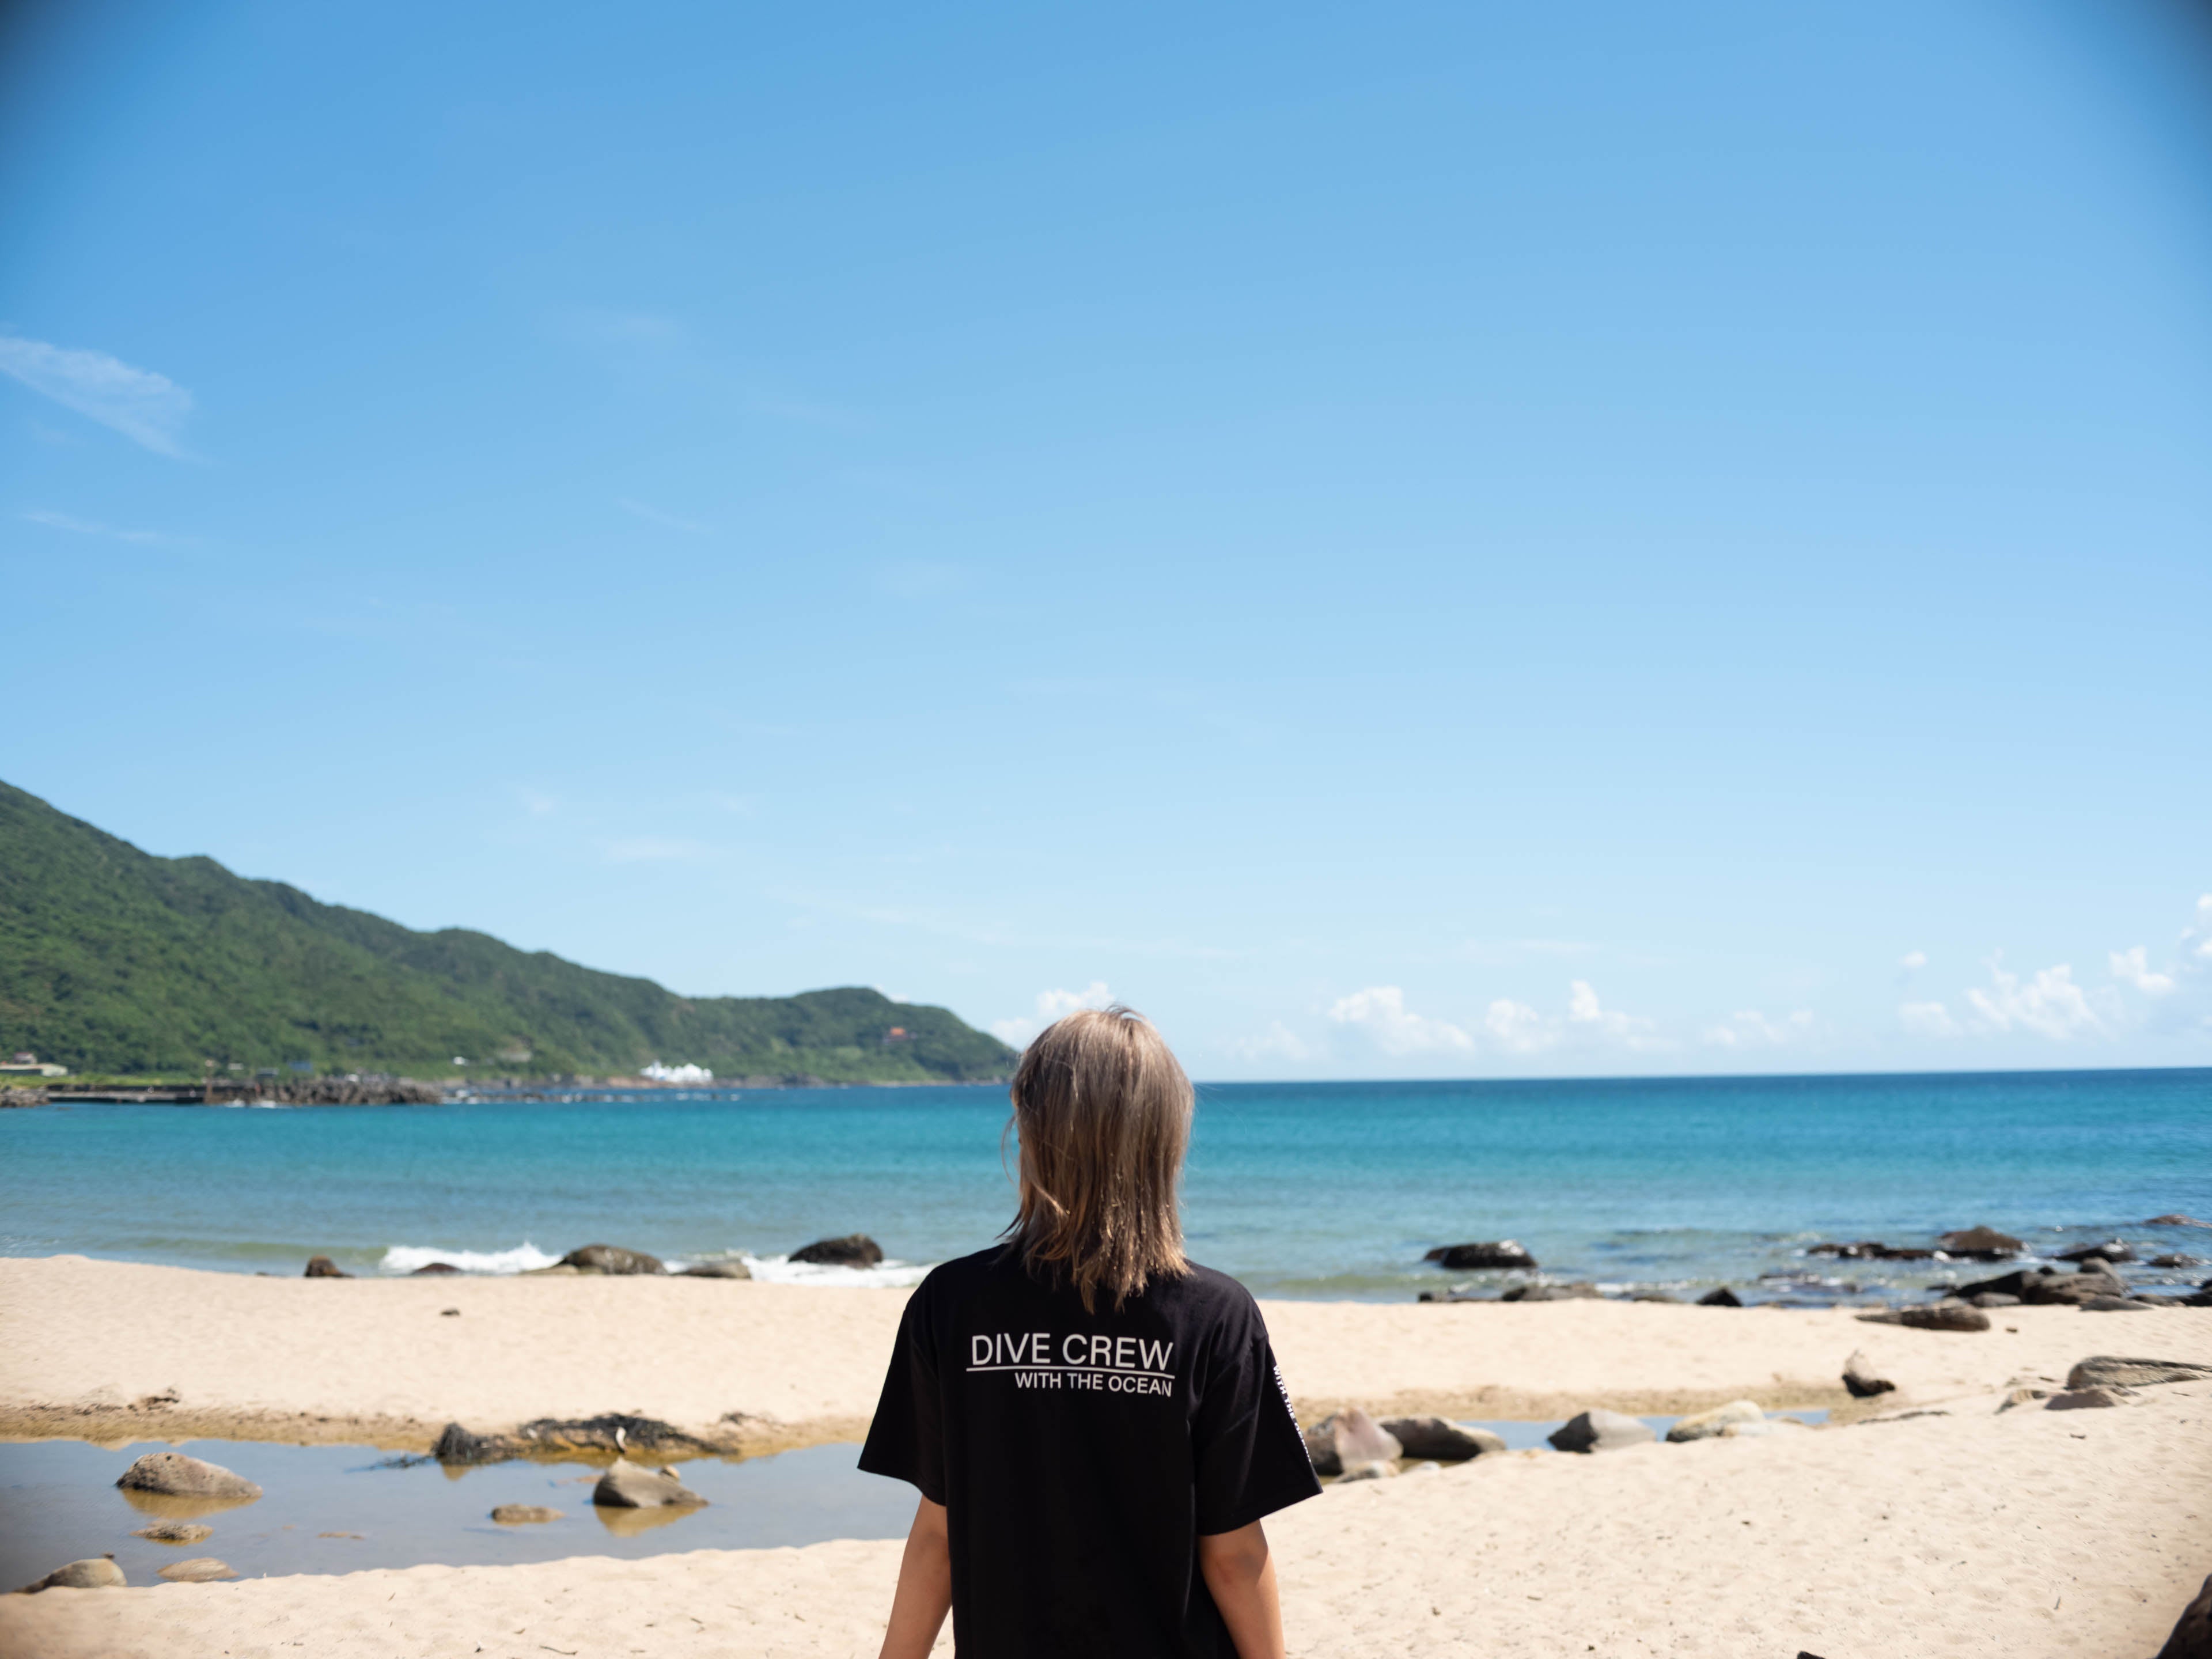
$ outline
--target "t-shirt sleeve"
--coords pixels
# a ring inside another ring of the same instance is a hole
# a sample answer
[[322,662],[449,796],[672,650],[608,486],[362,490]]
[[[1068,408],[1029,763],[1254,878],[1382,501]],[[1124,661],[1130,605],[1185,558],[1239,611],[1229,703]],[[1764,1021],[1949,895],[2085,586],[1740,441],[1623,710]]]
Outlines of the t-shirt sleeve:
[[909,1298],[903,1315],[879,1401],[860,1457],[860,1470],[908,1482],[933,1503],[945,1504],[945,1446],[937,1352],[931,1334],[926,1284]]
[[1201,1536],[1232,1531],[1321,1492],[1258,1310],[1248,1301],[1218,1346],[1194,1419],[1193,1446],[1196,1495],[1196,1530]]

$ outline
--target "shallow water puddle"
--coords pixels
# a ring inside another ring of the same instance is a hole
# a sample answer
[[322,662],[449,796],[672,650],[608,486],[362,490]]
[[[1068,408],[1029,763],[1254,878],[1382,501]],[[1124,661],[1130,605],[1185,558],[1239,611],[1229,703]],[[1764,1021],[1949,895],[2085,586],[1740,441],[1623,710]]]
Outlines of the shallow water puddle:
[[[588,1501],[599,1470],[584,1463],[512,1462],[451,1471],[428,1462],[393,1468],[391,1454],[374,1448],[204,1440],[179,1444],[153,1441],[112,1449],[70,1440],[0,1443],[0,1592],[18,1587],[72,1559],[112,1553],[132,1584],[159,1584],[158,1568],[190,1557],[216,1556],[244,1577],[444,1565],[510,1564],[580,1555],[635,1557],[698,1549],[798,1546],[836,1538],[902,1538],[915,1511],[912,1488],[857,1470],[857,1445],[830,1444],[745,1460],[696,1459],[678,1466],[684,1482],[711,1501],[706,1507],[651,1511],[597,1509]],[[113,1483],[139,1455],[173,1449],[228,1468],[263,1486],[264,1498],[241,1505],[126,1494]],[[204,1541],[168,1547],[132,1535],[136,1529],[167,1519],[194,1519],[213,1529]],[[504,1504],[544,1505],[563,1511],[560,1521],[516,1526],[494,1524],[489,1511]]]

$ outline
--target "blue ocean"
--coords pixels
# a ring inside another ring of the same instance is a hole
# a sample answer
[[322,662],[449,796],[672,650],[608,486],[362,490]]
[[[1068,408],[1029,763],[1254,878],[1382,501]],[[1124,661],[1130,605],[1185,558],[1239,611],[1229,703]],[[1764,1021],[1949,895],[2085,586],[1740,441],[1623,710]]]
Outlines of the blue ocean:
[[[2212,1071],[1559,1081],[1204,1085],[1185,1192],[1191,1253],[1266,1296],[1407,1300],[1425,1290],[1494,1290],[1518,1275],[1443,1273],[1421,1259],[1436,1244],[1511,1238],[1534,1253],[1543,1279],[1691,1294],[1725,1282],[1752,1300],[1864,1300],[1983,1270],[1936,1262],[1838,1261],[1805,1254],[1826,1238],[1928,1244],[1940,1231],[1988,1223],[2048,1254],[2118,1233],[2153,1254],[2212,1255],[2212,1231],[2141,1224],[2176,1211],[2212,1219]],[[360,1273],[404,1273],[435,1259],[488,1273],[539,1266],[586,1242],[613,1242],[679,1262],[742,1258],[762,1277],[896,1283],[992,1240],[1012,1214],[1012,1141],[1003,1088],[650,1091],[387,1108],[270,1109],[74,1104],[0,1113],[0,1254],[68,1254],[295,1275],[314,1253]],[[811,1238],[860,1231],[878,1239],[892,1260],[873,1273],[791,1265],[787,1254]],[[2144,1282],[2198,1283],[2210,1269],[2131,1267]]]

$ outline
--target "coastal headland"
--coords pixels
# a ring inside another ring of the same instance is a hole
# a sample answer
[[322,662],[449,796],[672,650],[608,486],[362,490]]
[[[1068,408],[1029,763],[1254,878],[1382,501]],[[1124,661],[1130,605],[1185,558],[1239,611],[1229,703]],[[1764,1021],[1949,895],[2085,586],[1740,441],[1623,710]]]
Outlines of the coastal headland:
[[[2052,1409],[2072,1365],[2100,1352],[2212,1364],[2212,1310],[2175,1307],[2121,1316],[2036,1305],[2003,1310],[1986,1333],[1931,1332],[1861,1322],[1849,1310],[1569,1302],[1518,1304],[1262,1304],[1302,1421],[1353,1403],[1374,1413],[1551,1419],[1592,1407],[1658,1415],[1747,1397],[1768,1408],[1829,1407],[1826,1427],[1577,1455],[1511,1453],[1331,1490],[1270,1522],[1299,1653],[1790,1655],[2150,1655],[2212,1565],[2212,1382],[2148,1386],[2103,1409]],[[285,1280],[64,1257],[0,1261],[0,1434],[118,1442],[217,1437],[428,1448],[449,1422],[477,1435],[615,1412],[660,1420],[704,1444],[755,1452],[860,1435],[906,1291],[664,1277]],[[396,1571],[0,1598],[0,1648],[38,1655],[495,1653],[845,1654],[872,1650],[899,1554],[896,1543],[848,1541],[785,1549]],[[1839,1379],[1854,1352],[1896,1389],[1856,1402]]]

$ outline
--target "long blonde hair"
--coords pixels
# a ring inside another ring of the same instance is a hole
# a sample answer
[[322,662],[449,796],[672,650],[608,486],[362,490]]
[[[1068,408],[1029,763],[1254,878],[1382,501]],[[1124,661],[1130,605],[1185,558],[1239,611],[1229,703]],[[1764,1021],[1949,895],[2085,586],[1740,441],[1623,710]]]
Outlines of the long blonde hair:
[[1110,1291],[1116,1309],[1154,1279],[1188,1274],[1179,1213],[1179,1184],[1194,1106],[1193,1086],[1157,1029],[1131,1009],[1118,1005],[1103,1011],[1081,1010],[1054,1023],[1032,1042],[1019,1061],[1012,1085],[1012,1127],[1019,1137],[1019,1211],[1007,1234],[1032,1273],[1072,1281],[1088,1312],[1101,1288]]

